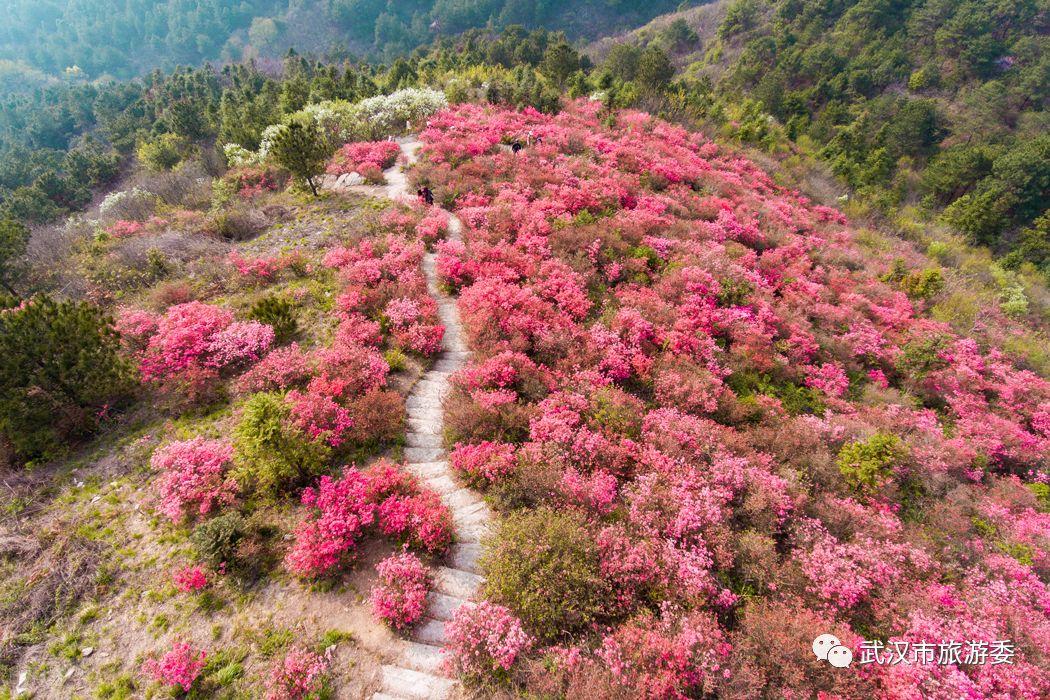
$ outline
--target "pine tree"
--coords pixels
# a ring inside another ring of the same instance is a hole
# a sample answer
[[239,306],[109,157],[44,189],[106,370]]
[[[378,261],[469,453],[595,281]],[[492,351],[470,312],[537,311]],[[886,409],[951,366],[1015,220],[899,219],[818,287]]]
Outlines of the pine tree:
[[18,296],[13,285],[13,280],[19,259],[25,254],[29,238],[29,229],[14,219],[0,219],[0,286],[12,295]]
[[331,150],[320,128],[309,117],[296,117],[280,128],[273,140],[270,153],[277,163],[289,171],[298,179],[307,183],[314,195],[318,195],[316,178],[324,172],[326,161],[331,154]]
[[86,302],[58,301],[40,295],[18,308],[0,312],[0,432],[22,456],[33,457],[52,453],[64,438],[83,436],[94,428],[97,416],[107,406],[126,397],[131,387],[131,372],[120,352],[119,339],[109,319],[98,307]]

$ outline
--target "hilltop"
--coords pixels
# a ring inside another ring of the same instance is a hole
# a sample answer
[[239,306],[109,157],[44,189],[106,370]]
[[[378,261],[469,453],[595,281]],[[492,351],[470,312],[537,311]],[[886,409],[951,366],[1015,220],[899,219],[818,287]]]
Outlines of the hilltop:
[[[180,685],[198,696],[297,697],[295,686],[346,695],[448,693],[679,697],[704,691],[735,698],[782,691],[893,698],[938,687],[979,696],[1041,697],[1048,689],[1045,612],[1050,382],[1002,349],[1015,322],[993,305],[978,332],[963,335],[929,316],[942,283],[918,249],[852,225],[842,213],[782,186],[736,150],[640,112],[579,99],[555,114],[470,103],[448,107],[440,93],[410,90],[342,111],[310,109],[266,131],[258,151],[228,146],[232,166],[210,176],[193,157],[170,173],[148,171],[74,223],[65,267],[81,286],[76,336],[63,336],[61,357],[84,348],[107,373],[81,405],[62,394],[62,374],[33,374],[25,397],[47,395],[69,425],[7,411],[10,444],[37,462],[7,473],[3,535],[3,654],[10,682],[48,696],[127,697]],[[810,641],[824,632],[857,647],[861,640],[1011,639],[1013,665],[881,666],[848,675],[811,661]],[[66,328],[68,313],[35,296],[2,312],[5,334],[31,323]],[[301,158],[330,134],[357,134],[363,113],[408,109],[317,162]],[[426,187],[435,204],[397,196]],[[419,139],[384,140],[407,128]]]

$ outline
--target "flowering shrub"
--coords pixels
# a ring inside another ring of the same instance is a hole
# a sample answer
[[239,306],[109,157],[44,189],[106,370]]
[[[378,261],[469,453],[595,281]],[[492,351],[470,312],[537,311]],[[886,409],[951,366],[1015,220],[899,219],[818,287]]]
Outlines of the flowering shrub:
[[301,254],[297,251],[267,256],[246,257],[235,249],[228,254],[227,261],[242,277],[264,282],[271,282],[282,272],[289,269],[301,269],[304,265]]
[[465,477],[473,484],[480,484],[497,481],[511,472],[514,466],[514,445],[485,441],[476,445],[461,443],[456,446],[449,456],[449,463],[452,468]]
[[310,365],[308,357],[295,342],[288,346],[272,350],[255,365],[236,380],[235,387],[238,393],[245,394],[286,389],[306,381],[310,375]]
[[177,687],[183,692],[189,692],[205,666],[206,652],[196,648],[184,641],[175,641],[171,649],[159,659],[152,658],[146,661],[143,667],[143,672],[150,678],[166,686]]
[[328,669],[329,661],[327,657],[299,647],[294,647],[272,665],[266,680],[266,700],[300,700],[322,691],[324,676]]
[[321,477],[317,487],[304,489],[300,502],[309,509],[309,515],[296,527],[294,543],[286,558],[286,564],[293,573],[305,577],[316,577],[329,571],[344,561],[353,557],[356,546],[364,531],[375,520],[375,505],[368,497],[368,479],[356,469],[347,469],[339,480],[326,476]]
[[145,223],[138,221],[134,221],[118,220],[105,229],[107,233],[116,238],[132,237],[141,233],[145,230]]
[[[225,309],[197,301],[171,306],[156,322],[156,326],[140,354],[140,369],[144,379],[161,382],[183,380],[201,374],[210,378],[220,369],[242,366],[260,359],[274,342],[274,332],[271,327],[254,321],[235,322],[231,313]],[[140,345],[152,324],[144,324],[145,318],[140,316],[125,316],[134,330],[133,341]]]
[[[969,338],[959,336],[881,278],[893,259],[861,244],[844,216],[779,185],[752,163],[696,134],[637,112],[602,112],[597,104],[581,100],[556,116],[464,103],[430,117],[415,175],[453,208],[463,224],[463,240],[436,243],[436,268],[442,283],[460,292],[459,307],[474,359],[454,376],[445,406],[451,466],[475,484],[487,484],[495,504],[528,511],[510,516],[488,557],[485,594],[518,618],[522,628],[548,646],[522,651],[543,668],[572,648],[575,681],[633,697],[753,696],[926,697],[1039,697],[1050,692],[1050,678],[1036,668],[1048,651],[1044,629],[1018,640],[1014,665],[875,668],[848,676],[812,666],[803,655],[814,636],[829,630],[855,646],[864,631],[878,628],[925,640],[1011,638],[1010,621],[1045,617],[1046,528],[1036,492],[1045,492],[1050,451],[1050,381],[1016,364],[1001,347],[1012,322],[993,306]],[[566,694],[538,674],[523,674],[527,693]],[[506,671],[496,663],[459,665],[459,671],[484,677]],[[515,154],[500,146],[530,136],[535,145]]]
[[388,557],[375,566],[379,579],[371,591],[370,599],[373,615],[398,630],[402,630],[418,621],[424,614],[426,607],[426,598],[430,585],[430,573],[426,566],[414,555],[408,552]]
[[408,546],[436,555],[442,555],[451,543],[453,534],[451,514],[436,493],[422,487],[416,477],[381,459],[366,472],[347,467],[340,479],[323,476],[316,487],[304,489],[301,500],[309,512],[296,529],[295,542],[286,559],[287,566],[293,573],[309,578],[329,573],[341,564],[352,559],[359,543],[373,524],[379,533],[400,539]]
[[462,605],[445,625],[447,662],[453,672],[475,678],[484,678],[494,675],[502,675],[511,669],[518,657],[527,652],[534,642],[524,630],[520,622],[507,608],[484,601]]
[[188,566],[173,573],[173,582],[177,590],[184,593],[200,591],[207,587],[209,583],[206,573],[200,566]]
[[377,522],[379,530],[385,535],[398,538],[411,547],[436,555],[444,554],[452,540],[453,532],[451,513],[435,492],[424,488],[416,477],[385,461],[380,461],[368,471],[370,499],[377,504]]
[[232,461],[233,449],[229,443],[217,440],[208,440],[199,437],[187,441],[172,443],[156,451],[151,459],[151,466],[161,473],[158,484],[161,500],[160,511],[176,522],[188,515],[205,515],[219,506],[231,503],[237,494],[237,485],[227,474]]
[[337,175],[354,172],[362,173],[362,168],[377,169],[381,171],[392,167],[401,151],[400,147],[395,141],[376,141],[370,142],[347,143],[334,154],[327,167],[328,174]]

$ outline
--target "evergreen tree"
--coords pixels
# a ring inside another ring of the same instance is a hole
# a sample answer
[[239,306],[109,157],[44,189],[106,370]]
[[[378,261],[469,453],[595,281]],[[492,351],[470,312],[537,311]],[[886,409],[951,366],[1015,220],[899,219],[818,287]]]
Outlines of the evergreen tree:
[[270,153],[277,163],[289,171],[295,177],[309,186],[314,196],[318,195],[316,178],[324,172],[326,162],[331,153],[327,140],[319,127],[309,118],[300,116],[292,119],[286,124],[282,125],[273,139]]
[[131,387],[131,375],[127,364],[120,354],[119,339],[109,319],[98,307],[85,302],[55,301],[48,296],[34,298],[19,308],[0,313],[0,432],[22,456],[34,457],[53,453],[63,439],[85,435],[93,430],[99,413],[112,403],[126,397]]
[[12,295],[18,296],[14,286],[14,276],[20,258],[25,254],[30,234],[29,229],[19,222],[12,219],[0,219],[0,286]]

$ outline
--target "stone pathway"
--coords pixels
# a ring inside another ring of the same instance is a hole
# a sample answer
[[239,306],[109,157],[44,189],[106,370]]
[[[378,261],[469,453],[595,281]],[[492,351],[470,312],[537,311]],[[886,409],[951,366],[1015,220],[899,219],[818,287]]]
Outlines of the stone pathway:
[[[455,300],[442,292],[438,285],[434,252],[426,253],[423,264],[430,294],[438,301],[438,313],[445,330],[441,351],[431,368],[415,385],[406,400],[407,426],[405,455],[406,467],[439,495],[452,511],[456,538],[446,562],[434,571],[434,588],[428,596],[426,616],[414,629],[409,640],[401,640],[396,659],[382,667],[382,688],[372,696],[372,700],[436,700],[449,697],[458,684],[443,674],[441,648],[445,642],[445,624],[459,607],[472,598],[482,581],[477,564],[482,536],[486,533],[493,516],[484,501],[471,490],[460,485],[450,470],[443,444],[444,425],[442,400],[449,390],[449,376],[464,365],[470,354],[466,346]],[[402,169],[396,165],[384,173],[388,184],[382,187],[332,182],[331,189],[342,189],[397,199],[407,194],[407,178]],[[416,140],[401,140],[400,144],[408,165],[414,162],[421,143]],[[449,238],[460,239],[463,223],[454,215],[450,217]]]

